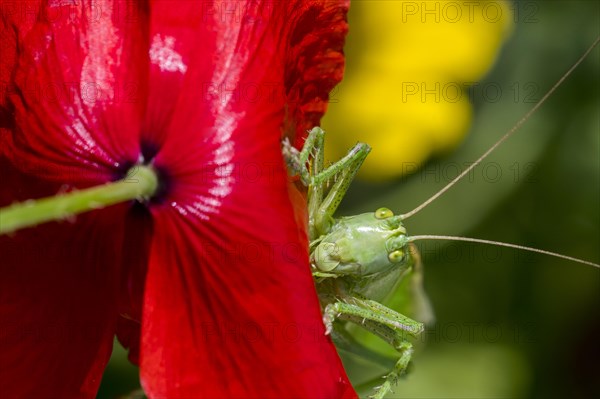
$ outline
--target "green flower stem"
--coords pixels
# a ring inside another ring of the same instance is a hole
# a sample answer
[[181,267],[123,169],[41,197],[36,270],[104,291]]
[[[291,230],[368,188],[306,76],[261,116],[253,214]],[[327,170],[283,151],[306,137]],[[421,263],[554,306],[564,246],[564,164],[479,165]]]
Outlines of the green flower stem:
[[62,220],[81,213],[136,199],[144,200],[153,196],[157,190],[159,184],[156,172],[151,166],[136,165],[132,168],[124,179],[115,182],[37,200],[29,200],[11,205],[0,209],[0,235],[11,233],[20,229],[51,221]]

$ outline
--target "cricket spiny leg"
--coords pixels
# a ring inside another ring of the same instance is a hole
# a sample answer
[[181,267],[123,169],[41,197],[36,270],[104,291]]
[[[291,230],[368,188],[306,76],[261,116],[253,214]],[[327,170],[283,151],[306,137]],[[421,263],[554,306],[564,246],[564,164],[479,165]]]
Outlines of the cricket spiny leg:
[[368,396],[373,399],[383,399],[388,393],[393,392],[392,387],[397,384],[399,378],[405,374],[413,354],[413,346],[408,340],[403,340],[394,343],[394,348],[399,352],[400,356],[399,360],[396,363],[393,370],[385,376],[383,377],[385,380],[382,385],[375,388],[375,394]]
[[[309,133],[301,151],[300,150],[298,160],[301,167],[300,174],[303,184],[309,188],[312,183],[312,178],[315,174],[319,173],[322,168],[323,158],[324,136],[325,132],[319,127],[314,127]],[[309,166],[309,160],[311,161]]]
[[332,333],[335,319],[350,321],[359,325],[368,331],[380,337],[398,351],[400,356],[392,371],[384,377],[385,381],[381,386],[377,387],[375,392],[371,397],[377,399],[383,398],[392,388],[400,377],[405,374],[413,352],[412,344],[408,341],[407,336],[416,337],[423,331],[424,327],[422,323],[417,322],[374,301],[358,297],[346,297],[344,302],[340,301],[327,305],[324,311],[324,321],[326,328],[326,333]]
[[372,149],[366,144],[362,143],[358,143],[350,150],[346,156],[330,166],[320,173],[313,177],[314,184],[322,185],[326,184],[327,180],[335,176],[338,178],[329,191],[327,195],[322,201],[318,209],[314,209],[312,216],[318,232],[323,233],[329,230],[333,216],[350,185],[370,151]]
[[314,127],[309,133],[301,150],[297,150],[286,137],[282,142],[282,153],[288,167],[289,172],[292,176],[299,175],[304,185],[308,188],[312,181],[311,177],[318,173],[322,170],[323,160],[322,149],[324,145],[324,131],[318,127]]
[[[317,127],[311,130],[302,150],[299,154],[299,161],[302,167],[301,177],[304,183],[308,185],[309,234],[311,240],[328,232],[336,209],[347,191],[353,179],[370,151],[368,144],[360,143],[351,149],[346,156],[324,169],[324,138],[325,132]],[[323,197],[328,181],[334,177],[338,178],[323,201]]]
[[[339,301],[326,305],[324,312],[324,323],[326,327],[326,334],[329,334],[333,328],[333,322],[337,319],[350,321],[363,326],[368,321],[387,327],[392,330],[399,331],[416,338],[424,329],[423,324],[413,320],[378,303],[370,300],[351,297],[346,297],[345,302]],[[389,337],[381,337],[390,342]],[[377,331],[372,331],[373,332],[379,335]],[[371,331],[371,327],[367,329]]]
[[287,137],[282,140],[282,154],[284,159],[286,163],[287,169],[290,176],[296,176],[301,174],[301,167],[299,159],[300,153],[290,142]]
[[312,276],[315,278],[335,278],[339,277],[339,275],[331,273],[315,271],[316,272],[312,272]]
[[358,143],[342,158],[318,173],[311,177],[311,184],[321,184],[325,183],[330,179],[339,174],[340,178],[345,175],[349,185],[353,178],[356,174],[362,163],[370,151],[370,147],[364,143]]
[[[324,137],[325,133],[320,127],[315,127],[310,131],[301,151],[296,150],[287,142],[283,142],[283,153],[291,173],[299,174],[302,181],[308,188],[309,235],[312,240],[327,232],[333,219],[333,215],[369,152],[370,148],[367,144],[359,143],[350,150],[346,156],[324,169]],[[327,182],[334,177],[338,178],[323,201],[323,196]]]
[[312,157],[309,161],[310,177],[308,188],[308,201],[307,205],[309,218],[309,236],[312,241],[322,235],[323,231],[318,229],[315,223],[315,216],[321,204],[324,195],[326,182],[314,182],[314,176],[319,174],[324,168],[324,131],[319,128],[314,128],[309,134],[315,136],[312,151]]
[[282,151],[291,175],[299,175],[302,182],[307,188],[308,209],[309,219],[309,237],[311,241],[316,239],[320,236],[315,227],[314,216],[321,203],[323,196],[325,183],[318,183],[314,182],[314,176],[318,174],[323,170],[324,160],[324,136],[325,132],[319,127],[315,127],[309,132],[307,137],[301,150],[299,151],[290,144],[288,140],[284,140],[282,144]]

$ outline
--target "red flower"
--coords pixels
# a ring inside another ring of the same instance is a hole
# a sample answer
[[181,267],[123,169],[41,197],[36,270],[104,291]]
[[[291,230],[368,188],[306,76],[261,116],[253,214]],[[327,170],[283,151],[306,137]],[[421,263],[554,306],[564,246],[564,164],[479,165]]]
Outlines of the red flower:
[[152,397],[335,397],[355,395],[324,329],[308,265],[306,234],[296,223],[280,148],[282,132],[291,136],[317,124],[326,106],[327,93],[340,80],[343,67],[341,48],[346,30],[345,15],[348,5],[346,0],[234,1],[2,1],[2,63],[0,73],[4,89],[0,96],[0,207],[16,201],[53,195],[65,188],[94,186],[118,179],[135,163],[152,163],[160,173],[161,191],[148,205],[128,203],[78,216],[75,222],[52,223],[0,237],[0,397],[93,397],[110,354],[114,333],[130,350],[130,358],[140,363],[143,388]]

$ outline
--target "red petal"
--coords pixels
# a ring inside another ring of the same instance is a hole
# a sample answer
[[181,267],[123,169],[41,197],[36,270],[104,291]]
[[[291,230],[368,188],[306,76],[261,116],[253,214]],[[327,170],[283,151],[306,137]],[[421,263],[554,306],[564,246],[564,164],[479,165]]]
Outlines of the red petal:
[[34,24],[37,16],[40,10],[41,0],[35,0],[23,2],[0,0],[0,53],[2,56],[0,60],[0,127],[7,127],[2,123],[7,116],[8,106],[7,97],[9,93],[14,93],[13,75],[17,59],[17,51],[18,35],[21,40],[26,35]]
[[[0,331],[0,398],[94,398],[112,347],[116,316],[116,264],[122,239],[116,221],[123,219],[123,209],[118,207],[79,217],[76,223],[52,223],[0,237],[0,318],[2,327]],[[27,178],[16,171],[0,158],[0,207],[13,201],[53,194],[57,188],[33,178]]]
[[140,335],[143,301],[143,293],[151,242],[153,234],[153,223],[151,215],[143,205],[136,203],[128,212],[124,223],[125,227],[121,269],[119,296],[119,318],[117,328],[117,336],[120,342],[124,347],[129,349],[129,360],[135,364],[139,364]]
[[[147,280],[143,321],[141,366],[144,388],[151,397],[289,397],[339,398],[349,386],[334,348],[325,335],[318,302],[309,270],[306,243],[300,241],[286,187],[278,152],[268,150],[278,143],[268,143],[246,152],[274,165],[271,175],[252,182],[237,179],[232,185],[232,191],[210,216],[204,214],[206,207],[215,206],[205,202],[199,192],[193,194],[197,201],[187,205],[184,193],[173,192],[171,199],[179,204],[156,210],[156,233]],[[174,181],[180,178],[183,185],[185,178],[175,174]],[[240,130],[240,134],[248,134],[248,130]]]
[[[302,12],[314,11],[321,3],[251,2],[247,4],[224,2],[202,12],[202,24],[197,23],[198,14],[190,13],[189,26],[196,26],[196,30],[172,29],[168,13],[156,12],[152,5],[152,26],[159,27],[164,16],[171,41],[169,45],[171,60],[186,67],[169,71],[165,67],[150,83],[159,87],[174,81],[180,92],[172,109],[172,121],[160,136],[161,147],[155,160],[166,184],[162,205],[154,207],[155,232],[146,285],[142,331],[141,370],[144,389],[151,397],[296,397],[335,398],[345,394],[354,395],[333,345],[325,334],[319,306],[309,267],[305,232],[297,225],[290,199],[280,146],[281,132],[286,108],[290,105],[281,90],[293,84],[285,80],[288,51],[295,22],[312,23],[320,20],[317,15],[304,20]],[[192,51],[180,43],[198,43]]]
[[94,184],[112,179],[117,172],[138,159],[140,125],[145,106],[147,60],[146,11],[136,2],[86,0],[78,2],[49,2],[36,13],[29,10],[30,2],[14,2],[17,12],[11,9],[10,20],[17,33],[19,53],[14,78],[16,89],[9,97],[15,108],[17,130],[7,141],[6,153],[15,165],[27,173],[58,182]]
[[[146,114],[143,129],[145,141],[151,146],[151,150],[158,149],[164,141],[166,132],[176,106],[184,76],[188,68],[189,60],[192,52],[203,57],[210,58],[215,49],[206,47],[207,41],[197,39],[197,27],[202,24],[202,12],[209,3],[205,2],[200,3],[191,1],[178,2],[176,8],[171,1],[151,1],[151,14],[149,38],[149,88]],[[193,82],[199,85],[202,82]]]
[[295,22],[295,28],[291,34],[289,53],[287,59],[285,81],[289,107],[285,130],[287,136],[291,138],[296,148],[301,148],[306,136],[307,131],[320,124],[320,120],[327,108],[330,93],[343,77],[345,62],[343,47],[348,28],[346,17],[350,0],[314,0],[298,2],[300,7],[304,8],[303,13],[295,13],[298,18]]
[[[15,32],[9,25],[8,17],[3,12],[0,16],[0,54],[2,54],[0,61],[0,129],[10,126],[9,119],[10,119],[8,102],[6,97],[9,90],[13,90],[10,85],[16,57],[16,36]],[[1,2],[0,7],[4,7],[4,2]]]

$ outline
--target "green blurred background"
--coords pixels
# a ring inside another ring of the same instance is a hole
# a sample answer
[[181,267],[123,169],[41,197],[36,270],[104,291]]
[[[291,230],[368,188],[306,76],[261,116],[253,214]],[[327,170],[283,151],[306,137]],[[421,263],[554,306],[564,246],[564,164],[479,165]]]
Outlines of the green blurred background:
[[[600,397],[600,274],[597,269],[557,259],[468,244],[433,242],[419,243],[426,268],[426,287],[436,312],[437,324],[425,333],[424,345],[419,343],[409,378],[400,382],[392,397],[432,398],[565,397]],[[600,262],[600,52],[597,48],[521,131],[488,159],[486,165],[406,223],[410,233],[461,235],[522,244]],[[431,160],[416,174],[385,185],[356,181],[338,214],[351,215],[386,206],[398,212],[409,211],[440,188],[461,169],[488,148],[532,106],[600,34],[600,2],[586,1],[521,1],[516,7],[515,27],[492,71],[479,86],[491,90],[485,96],[482,90],[472,90],[476,117],[466,142],[446,158]],[[98,398],[114,398],[138,388],[137,370],[128,364],[123,349],[117,347],[105,375]],[[368,6],[369,0],[355,3],[350,12],[351,31],[347,44],[347,74],[357,73],[352,64],[360,56],[360,8]],[[348,372],[359,381],[381,371],[370,365],[347,359]],[[500,97],[493,96],[495,88],[500,88]]]

